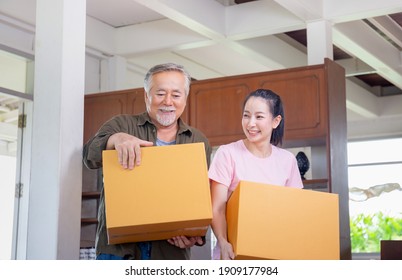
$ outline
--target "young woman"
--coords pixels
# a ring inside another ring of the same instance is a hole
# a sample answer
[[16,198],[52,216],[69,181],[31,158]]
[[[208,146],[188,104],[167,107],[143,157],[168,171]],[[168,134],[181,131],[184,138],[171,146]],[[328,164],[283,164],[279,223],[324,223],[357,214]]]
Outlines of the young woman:
[[259,89],[248,95],[244,102],[243,109],[242,126],[246,139],[241,140],[219,147],[212,161],[209,171],[209,176],[211,184],[211,189],[213,213],[212,228],[218,242],[213,255],[213,259],[231,259],[235,258],[232,246],[227,239],[226,204],[228,199],[241,180],[298,188],[303,188],[302,182],[295,157],[291,152],[278,147],[282,142],[284,131],[284,111],[280,97],[271,90]]

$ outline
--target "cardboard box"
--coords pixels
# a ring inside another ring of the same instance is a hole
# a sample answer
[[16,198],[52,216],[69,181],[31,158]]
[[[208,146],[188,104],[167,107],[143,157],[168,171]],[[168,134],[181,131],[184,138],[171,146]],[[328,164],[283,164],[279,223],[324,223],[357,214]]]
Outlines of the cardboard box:
[[142,162],[140,166],[136,166],[133,170],[123,169],[118,162],[117,151],[109,150],[103,152],[103,167],[107,231],[109,244],[168,239],[177,235],[196,236],[204,236],[212,219],[212,212],[209,181],[207,171],[207,163],[205,154],[204,143],[195,143],[167,146],[141,147]]
[[227,205],[228,240],[233,246],[237,259],[267,259],[300,260],[340,260],[339,215],[338,194],[315,191],[241,181],[229,199]]

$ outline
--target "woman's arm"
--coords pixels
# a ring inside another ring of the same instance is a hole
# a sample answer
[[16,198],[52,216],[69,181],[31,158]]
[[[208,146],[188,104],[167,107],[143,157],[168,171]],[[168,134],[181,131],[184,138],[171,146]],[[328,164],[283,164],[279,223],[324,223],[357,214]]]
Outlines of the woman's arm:
[[213,216],[212,223],[212,227],[214,234],[217,238],[220,249],[221,255],[221,259],[227,260],[230,259],[234,259],[234,254],[232,246],[227,239],[227,232],[226,211],[226,207],[228,191],[228,187],[224,185],[211,180],[211,186],[212,206]]

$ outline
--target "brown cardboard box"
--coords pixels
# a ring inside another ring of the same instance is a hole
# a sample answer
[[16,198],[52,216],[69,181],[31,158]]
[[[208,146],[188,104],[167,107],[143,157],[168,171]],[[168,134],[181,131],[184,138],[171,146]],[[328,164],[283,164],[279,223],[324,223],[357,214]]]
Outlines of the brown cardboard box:
[[227,206],[228,240],[233,246],[237,259],[272,259],[295,260],[339,260],[340,255],[338,194],[299,189],[241,181],[229,199]]
[[212,219],[210,191],[204,143],[196,143],[167,146],[141,147],[142,162],[140,166],[136,166],[133,170],[124,170],[118,162],[117,151],[113,150],[103,151],[104,189],[105,193],[106,221],[109,244],[167,239],[177,235],[196,236],[204,236]]

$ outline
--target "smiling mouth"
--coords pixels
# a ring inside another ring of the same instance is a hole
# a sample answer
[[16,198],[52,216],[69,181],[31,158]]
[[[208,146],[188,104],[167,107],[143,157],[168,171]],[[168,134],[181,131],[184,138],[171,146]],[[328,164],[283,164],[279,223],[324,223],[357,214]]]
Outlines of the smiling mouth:
[[170,113],[174,113],[176,111],[173,109],[159,109],[160,112],[164,114]]
[[257,137],[260,135],[260,131],[248,131],[248,136],[252,138]]

